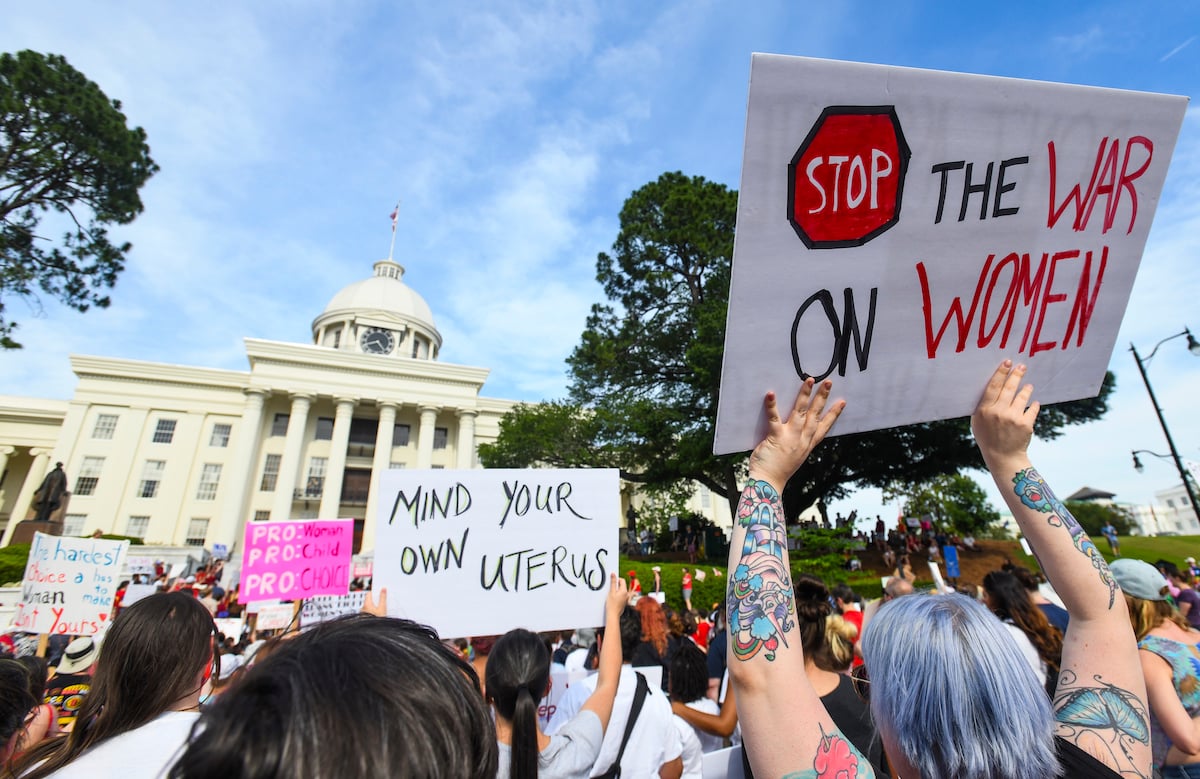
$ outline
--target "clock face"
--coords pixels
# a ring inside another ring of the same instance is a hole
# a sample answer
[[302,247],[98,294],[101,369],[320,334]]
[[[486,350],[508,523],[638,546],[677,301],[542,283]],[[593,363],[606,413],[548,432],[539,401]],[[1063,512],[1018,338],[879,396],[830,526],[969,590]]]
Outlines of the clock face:
[[395,338],[391,331],[378,328],[370,328],[361,336],[360,343],[363,352],[375,354],[387,354],[391,352],[395,344]]

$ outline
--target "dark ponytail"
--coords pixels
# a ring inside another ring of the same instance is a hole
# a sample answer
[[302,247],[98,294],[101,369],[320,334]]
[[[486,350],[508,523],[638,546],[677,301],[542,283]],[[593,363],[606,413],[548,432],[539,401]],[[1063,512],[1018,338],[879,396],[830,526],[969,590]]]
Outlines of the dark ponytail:
[[516,629],[499,638],[488,657],[485,688],[498,716],[508,721],[511,729],[511,755],[510,776],[514,779],[536,779],[538,772],[538,756],[537,703],[544,693],[549,679],[550,654],[544,641],[534,633],[523,629]]

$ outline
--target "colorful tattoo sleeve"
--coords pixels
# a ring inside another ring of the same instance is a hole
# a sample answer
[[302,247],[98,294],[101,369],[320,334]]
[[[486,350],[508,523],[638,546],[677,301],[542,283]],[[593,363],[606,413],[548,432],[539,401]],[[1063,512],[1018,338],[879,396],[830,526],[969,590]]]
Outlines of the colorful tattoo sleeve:
[[827,734],[822,727],[822,737],[815,756],[812,769],[787,774],[783,779],[867,779],[876,776],[869,763],[837,729]]
[[731,571],[728,594],[728,621],[733,655],[739,660],[748,660],[762,652],[767,660],[773,660],[778,646],[787,646],[787,635],[795,626],[795,609],[790,578],[785,558],[786,536],[781,496],[771,485],[761,480],[747,485],[742,494],[738,509],[738,523],[747,530],[740,558]]
[[1083,685],[1073,671],[1067,670],[1061,674],[1053,704],[1060,736],[1094,754],[1107,754],[1109,765],[1117,769],[1122,776],[1147,777],[1131,750],[1135,745],[1150,746],[1150,727],[1146,707],[1136,695],[1122,688],[1104,681],[1099,675],[1093,676],[1094,685]]
[[1034,468],[1027,468],[1017,473],[1013,480],[1015,486],[1014,490],[1024,505],[1032,509],[1051,514],[1047,522],[1054,527],[1066,527],[1076,548],[1088,558],[1109,591],[1110,598],[1109,609],[1113,607],[1118,587],[1102,555],[1075,518],[1071,514],[1065,506],[1054,494],[1042,476]]

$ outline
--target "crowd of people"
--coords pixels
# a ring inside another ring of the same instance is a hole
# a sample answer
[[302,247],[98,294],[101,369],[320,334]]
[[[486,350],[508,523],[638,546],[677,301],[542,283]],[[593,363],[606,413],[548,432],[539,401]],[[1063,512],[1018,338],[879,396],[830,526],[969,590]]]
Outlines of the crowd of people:
[[[970,592],[922,593],[900,560],[880,599],[866,602],[847,585],[791,573],[781,499],[783,486],[832,427],[843,406],[828,401],[831,384],[807,382],[790,408],[781,412],[773,394],[764,401],[769,433],[754,451],[731,542],[726,600],[710,609],[674,608],[610,575],[603,625],[541,635],[516,626],[505,635],[446,640],[424,625],[386,616],[386,591],[368,594],[363,612],[274,637],[220,635],[214,621],[225,594],[212,570],[121,608],[101,641],[77,637],[49,658],[0,659],[0,777],[362,777],[385,776],[508,777],[701,777],[705,754],[737,744],[748,776],[979,778],[1200,776],[1200,596],[1194,589],[1196,561],[1146,563],[1124,557],[1109,565],[1027,459],[1026,450],[1038,410],[1020,367],[1006,363],[994,375],[971,422],[982,454],[1041,566],[1041,573],[1010,564],[991,572]],[[564,673],[574,680],[549,708],[542,703]]]

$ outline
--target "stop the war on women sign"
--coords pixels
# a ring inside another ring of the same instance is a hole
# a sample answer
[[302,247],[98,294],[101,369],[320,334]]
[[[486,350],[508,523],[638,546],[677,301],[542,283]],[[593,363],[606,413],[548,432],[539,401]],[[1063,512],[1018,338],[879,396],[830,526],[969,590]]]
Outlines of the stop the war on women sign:
[[1023,363],[1042,403],[1091,397],[1098,391],[1113,349],[1187,104],[1184,97],[884,66],[757,54],[753,55],[715,453],[749,450],[765,435],[762,395],[772,389],[786,408],[806,377],[834,380],[834,394],[849,401],[832,434],[844,434],[966,415],[972,412],[987,379],[1004,357]]
[[602,624],[609,574],[618,571],[619,488],[617,470],[438,470],[394,469],[380,475],[373,590],[388,589],[388,613],[433,626],[443,637],[501,634],[516,626],[538,631]]

